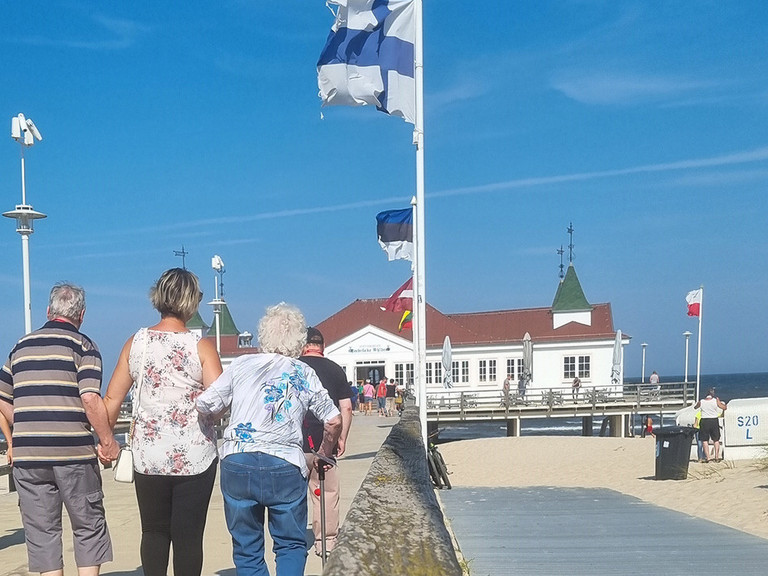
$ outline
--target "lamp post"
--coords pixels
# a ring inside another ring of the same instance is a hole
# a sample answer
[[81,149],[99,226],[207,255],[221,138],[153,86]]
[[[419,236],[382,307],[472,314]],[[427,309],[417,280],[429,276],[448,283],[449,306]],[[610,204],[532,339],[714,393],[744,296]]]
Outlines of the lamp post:
[[684,380],[687,384],[688,381],[689,359],[689,339],[692,334],[690,331],[685,331],[683,334],[685,338],[685,359]]
[[646,349],[648,345],[647,343],[643,343],[641,344],[642,350],[642,358],[641,379],[641,383],[644,383],[645,368],[646,362]]
[[25,333],[29,334],[32,330],[31,315],[31,293],[29,255],[29,237],[33,232],[34,220],[46,218],[45,214],[35,211],[32,206],[26,203],[25,166],[24,149],[33,145],[36,140],[41,141],[42,137],[32,120],[25,118],[22,113],[12,118],[11,131],[11,137],[21,145],[21,173],[22,203],[16,205],[14,210],[3,213],[4,217],[16,219],[17,231],[21,236],[22,242],[22,257],[23,289],[25,324]]
[[217,255],[212,256],[212,267],[218,274],[218,279],[215,275],[215,299],[207,304],[214,306],[213,307],[216,331],[216,346],[218,354],[221,355],[221,343],[220,324],[221,306],[226,303],[221,297],[223,294],[223,275],[225,271],[223,260]]

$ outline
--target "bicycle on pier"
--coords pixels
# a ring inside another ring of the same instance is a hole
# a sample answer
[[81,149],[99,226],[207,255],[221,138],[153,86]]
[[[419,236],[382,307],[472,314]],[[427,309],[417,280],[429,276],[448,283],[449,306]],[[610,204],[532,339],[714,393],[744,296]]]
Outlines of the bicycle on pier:
[[440,431],[436,431],[428,437],[428,448],[427,455],[430,477],[434,486],[439,489],[451,489],[452,487],[445,462],[438,448],[432,440],[432,438],[437,436]]

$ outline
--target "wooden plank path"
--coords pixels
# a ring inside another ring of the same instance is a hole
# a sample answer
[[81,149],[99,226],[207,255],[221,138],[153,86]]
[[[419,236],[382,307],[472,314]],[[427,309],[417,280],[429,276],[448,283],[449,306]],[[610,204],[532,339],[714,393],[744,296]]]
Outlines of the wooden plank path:
[[514,488],[485,488],[463,487],[439,493],[446,515],[473,576],[544,575],[566,574],[572,575],[659,574],[737,574],[741,576],[764,575],[768,564],[768,540],[705,520],[657,506],[609,489],[536,487]]

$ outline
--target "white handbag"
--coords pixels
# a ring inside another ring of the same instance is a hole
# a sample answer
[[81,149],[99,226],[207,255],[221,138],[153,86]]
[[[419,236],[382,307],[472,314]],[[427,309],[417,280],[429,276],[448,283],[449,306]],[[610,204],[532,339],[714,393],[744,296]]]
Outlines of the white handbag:
[[115,482],[132,483],[134,480],[134,468],[133,455],[130,448],[126,447],[121,449],[117,459],[113,467]]
[[132,416],[130,428],[126,446],[121,449],[117,459],[113,467],[114,481],[125,483],[132,483],[134,480],[134,461],[133,454],[131,449],[135,425],[140,399],[140,395],[143,379],[147,348],[149,335],[146,332],[141,367],[139,375],[139,380],[136,384],[137,394],[136,402],[132,402]]

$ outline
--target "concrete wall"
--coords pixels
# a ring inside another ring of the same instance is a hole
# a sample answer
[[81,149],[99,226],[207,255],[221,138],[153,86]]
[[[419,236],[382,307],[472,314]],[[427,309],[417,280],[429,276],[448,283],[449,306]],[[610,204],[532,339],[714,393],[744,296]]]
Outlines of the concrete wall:
[[417,409],[409,406],[381,447],[348,512],[334,549],[323,572],[324,576],[347,576],[351,575],[458,576],[462,573],[429,477]]

